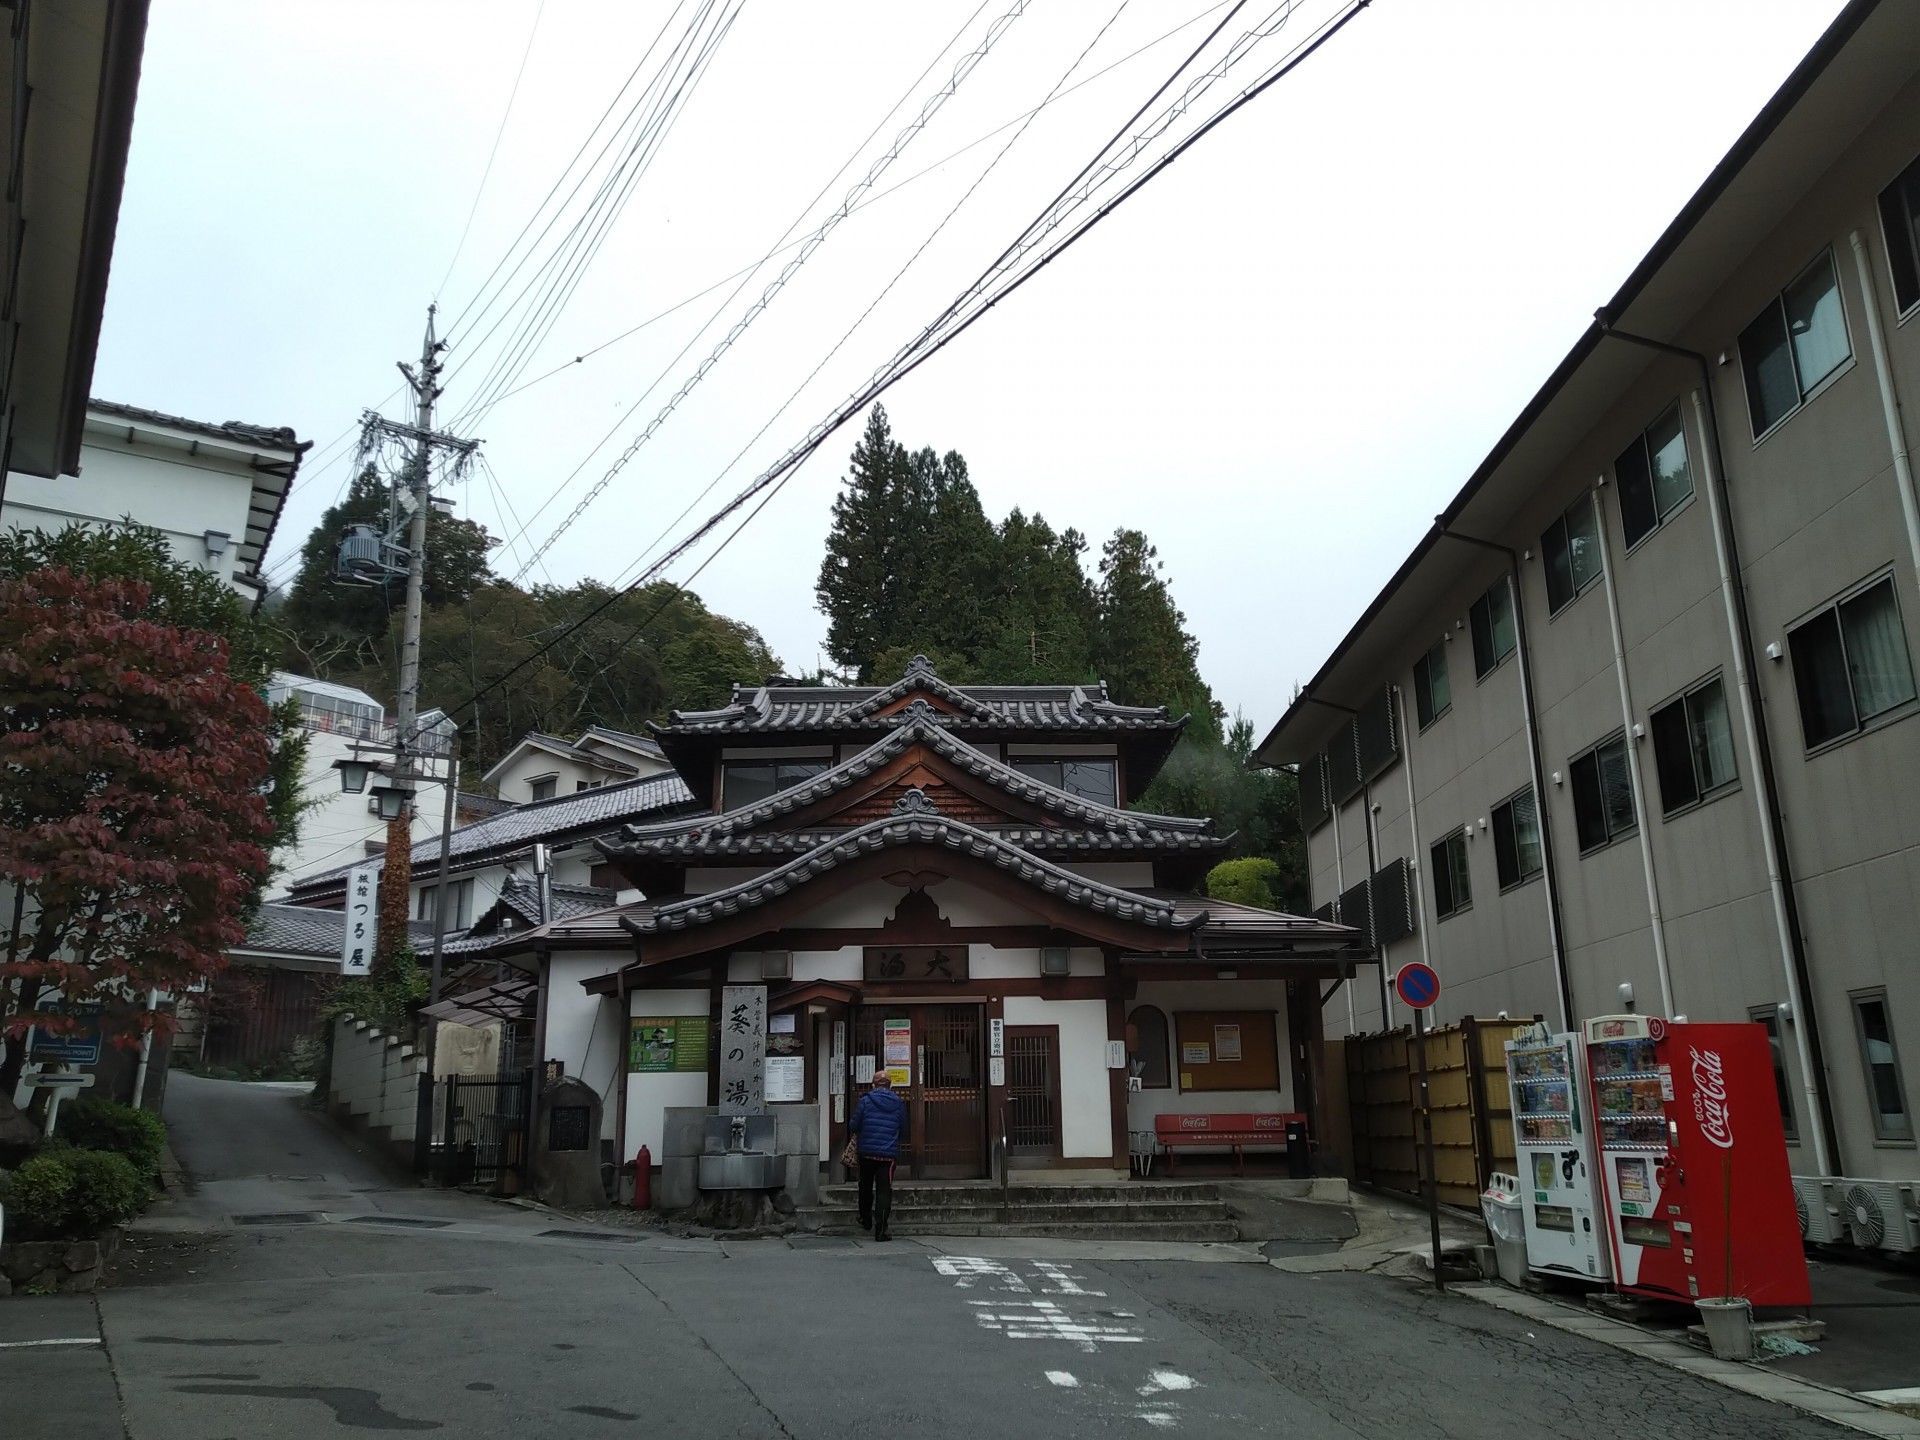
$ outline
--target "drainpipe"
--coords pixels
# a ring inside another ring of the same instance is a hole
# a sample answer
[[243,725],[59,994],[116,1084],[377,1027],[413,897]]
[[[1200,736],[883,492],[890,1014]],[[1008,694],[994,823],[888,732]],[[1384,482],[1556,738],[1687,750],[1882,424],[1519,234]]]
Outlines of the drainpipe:
[[1540,747],[1537,714],[1531,676],[1530,646],[1520,582],[1518,553],[1511,547],[1449,529],[1444,517],[1435,517],[1439,533],[1459,541],[1504,555],[1508,563],[1508,580],[1516,630],[1516,647],[1526,743],[1540,826],[1549,936],[1560,1007],[1561,1031],[1572,1030],[1574,1010],[1564,950],[1559,888]]
[[[1334,803],[1331,807],[1335,851],[1334,860],[1336,891],[1335,898],[1336,906],[1340,896],[1345,893],[1344,868],[1342,857],[1343,847],[1340,831],[1339,805]],[[1354,1004],[1351,977],[1341,981],[1340,987],[1345,993],[1350,1035],[1357,1034],[1357,1019]]]
[[[1386,973],[1385,958],[1378,940],[1377,912],[1374,903],[1372,878],[1378,871],[1376,832],[1370,780],[1362,783],[1363,821],[1367,854],[1368,880],[1367,896],[1369,931],[1374,956],[1377,961],[1383,1031],[1391,1025],[1390,994]],[[1311,702],[1355,718],[1361,713],[1356,709],[1308,694],[1303,697]],[[1337,819],[1338,805],[1336,801],[1335,814]]]
[[1795,1049],[1811,1118],[1814,1158],[1820,1175],[1838,1175],[1841,1155],[1836,1121],[1825,1079],[1825,1061],[1812,996],[1810,972],[1787,855],[1787,838],[1764,711],[1754,692],[1750,658],[1755,652],[1736,537],[1732,524],[1719,428],[1712,390],[1712,366],[1704,353],[1615,329],[1604,310],[1596,314],[1597,326],[1608,336],[1695,363],[1701,384],[1689,397],[1695,421],[1704,438],[1703,460],[1721,590],[1735,669],[1736,688],[1745,725],[1749,763],[1756,776],[1755,796],[1783,974],[1794,1011]]
[[614,1188],[616,1204],[618,1200],[621,1173],[631,1163],[625,1147],[626,1137],[629,1077],[628,1062],[631,1028],[629,1013],[627,967],[623,962],[616,976],[616,997],[617,1009],[615,1071],[616,1075],[616,1142]]
[[[139,1059],[132,1091],[131,1107],[137,1109],[142,1107],[153,1041],[152,1029],[150,1024],[142,1036]],[[157,1007],[159,991],[150,987],[147,996],[146,1009],[150,1017]]]
[[1650,930],[1664,1016],[1672,1017],[1676,1012],[1651,840],[1652,827],[1642,769],[1638,757],[1638,743],[1627,672],[1625,646],[1604,513],[1599,492],[1607,484],[1604,475],[1596,480],[1593,504],[1606,599],[1632,795],[1638,820],[1639,843],[1647,895]]
[[1425,921],[1420,876],[1428,854],[1422,845],[1417,817],[1414,779],[1411,773],[1411,733],[1407,726],[1402,691],[1397,684],[1390,685],[1401,734],[1401,762],[1405,772],[1412,857],[1409,866],[1412,883],[1411,900],[1423,964],[1432,964],[1428,926]]
[[1916,581],[1920,584],[1920,500],[1916,499],[1915,482],[1897,398],[1893,385],[1891,367],[1866,240],[1861,230],[1855,229],[1850,234],[1867,320],[1870,345],[1910,551],[1916,572]]

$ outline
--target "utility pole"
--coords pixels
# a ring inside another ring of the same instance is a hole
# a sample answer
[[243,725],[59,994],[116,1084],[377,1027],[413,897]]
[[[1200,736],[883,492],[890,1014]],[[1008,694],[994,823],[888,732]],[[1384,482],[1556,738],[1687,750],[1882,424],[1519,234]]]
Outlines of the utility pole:
[[[434,306],[430,305],[417,368],[400,361],[398,366],[415,397],[414,418],[411,425],[369,413],[363,424],[363,446],[381,441],[412,446],[404,481],[407,500],[406,583],[389,794],[397,792],[397,806],[389,800],[387,840],[380,888],[378,958],[389,959],[406,946],[411,880],[411,831],[416,783],[424,775],[415,762],[431,749],[418,734],[420,643],[428,522],[435,451],[449,452],[460,466],[468,461],[480,442],[434,431],[434,408],[440,389],[442,343],[436,338]],[[453,785],[452,756],[448,753],[446,784]],[[447,896],[439,895],[439,908],[444,908]],[[403,483],[396,474],[396,490]]]

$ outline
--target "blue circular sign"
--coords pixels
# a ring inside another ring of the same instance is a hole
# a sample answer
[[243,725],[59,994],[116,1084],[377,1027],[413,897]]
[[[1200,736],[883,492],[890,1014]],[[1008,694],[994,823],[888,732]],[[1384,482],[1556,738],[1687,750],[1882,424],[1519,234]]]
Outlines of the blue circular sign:
[[1393,979],[1394,990],[1400,1000],[1411,1008],[1424,1009],[1431,1007],[1437,1000],[1440,992],[1440,980],[1435,969],[1423,962],[1414,961],[1403,965]]

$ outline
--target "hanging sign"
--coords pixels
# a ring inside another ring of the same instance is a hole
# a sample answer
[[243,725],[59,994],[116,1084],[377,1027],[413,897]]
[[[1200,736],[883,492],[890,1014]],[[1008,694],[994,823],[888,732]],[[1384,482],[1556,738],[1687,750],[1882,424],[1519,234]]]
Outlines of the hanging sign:
[[864,978],[869,982],[959,983],[969,979],[969,948],[964,945],[874,946],[864,948]]
[[370,974],[378,930],[378,881],[381,865],[379,861],[369,861],[352,867],[348,872],[341,958],[341,973],[350,976]]
[[719,1028],[720,1062],[720,1111],[724,1114],[760,1115],[765,1109],[767,994],[765,985],[730,985],[723,987]]
[[630,1022],[629,1071],[642,1073],[679,1072],[707,1072],[709,1060],[709,1017],[695,1016],[635,1017]]

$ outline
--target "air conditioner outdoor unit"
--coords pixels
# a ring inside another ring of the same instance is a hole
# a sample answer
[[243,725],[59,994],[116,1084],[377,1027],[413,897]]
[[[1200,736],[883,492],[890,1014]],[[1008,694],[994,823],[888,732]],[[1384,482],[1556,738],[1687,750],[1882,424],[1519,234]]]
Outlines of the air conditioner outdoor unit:
[[1854,1179],[1836,1182],[1836,1186],[1844,1186],[1845,1216],[1854,1244],[1864,1249],[1894,1253],[1905,1253],[1920,1248],[1920,1205],[1916,1205],[1915,1186],[1886,1181]]
[[1793,1180],[1796,1205],[1803,1241],[1816,1244],[1835,1244],[1847,1241],[1849,1234],[1840,1194],[1836,1193],[1834,1182],[1827,1178],[1795,1176]]

